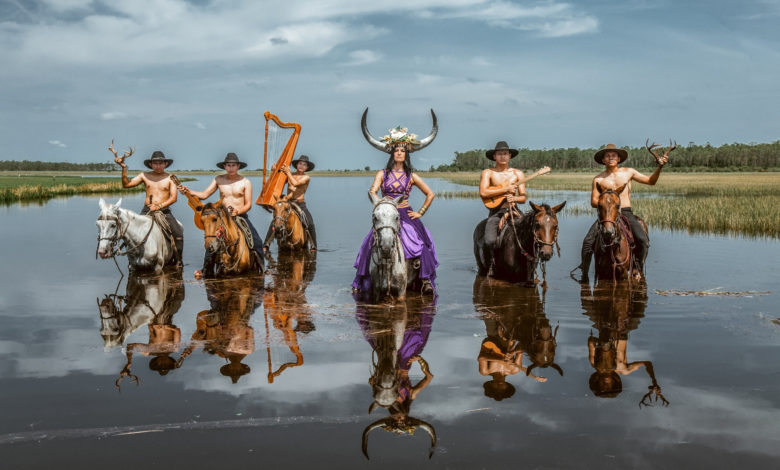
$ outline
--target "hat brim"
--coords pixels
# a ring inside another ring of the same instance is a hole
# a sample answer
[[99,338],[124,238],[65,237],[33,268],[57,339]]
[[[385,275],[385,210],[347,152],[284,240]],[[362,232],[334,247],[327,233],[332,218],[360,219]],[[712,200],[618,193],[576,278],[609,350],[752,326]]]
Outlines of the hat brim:
[[515,157],[518,155],[519,151],[516,149],[506,148],[508,149],[493,149],[486,151],[486,157],[491,160],[495,161],[494,154],[497,151],[501,150],[505,150],[509,151],[511,155],[510,159]]
[[597,152],[594,156],[594,160],[599,164],[603,164],[603,157],[607,152],[612,151],[618,153],[619,157],[619,163],[623,162],[628,158],[628,153],[626,150],[619,148],[613,149],[602,149]]
[[[305,161],[303,162],[307,164],[307,172],[312,170],[315,168],[315,164],[309,161]],[[290,163],[292,167],[297,169],[297,164],[302,161],[300,160],[294,160]]]
[[146,167],[151,169],[151,163],[154,161],[161,161],[166,163],[166,168],[172,164],[173,160],[174,159],[167,159],[161,160],[157,159],[153,160],[151,159],[147,159],[143,162]]
[[216,164],[217,167],[221,169],[224,169],[225,164],[228,163],[238,163],[239,165],[239,169],[242,169],[246,167],[247,165],[247,163],[240,161],[234,162],[230,161],[232,162],[220,162]]

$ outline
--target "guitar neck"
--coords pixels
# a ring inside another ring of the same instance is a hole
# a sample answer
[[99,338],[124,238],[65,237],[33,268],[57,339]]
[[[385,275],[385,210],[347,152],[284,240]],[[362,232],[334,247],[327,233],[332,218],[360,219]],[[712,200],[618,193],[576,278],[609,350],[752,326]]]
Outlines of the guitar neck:
[[[191,208],[198,210],[202,209],[202,202],[198,198],[191,194],[185,194],[186,197]],[[172,181],[178,186],[181,186],[181,182],[175,175],[171,174],[170,176]]]

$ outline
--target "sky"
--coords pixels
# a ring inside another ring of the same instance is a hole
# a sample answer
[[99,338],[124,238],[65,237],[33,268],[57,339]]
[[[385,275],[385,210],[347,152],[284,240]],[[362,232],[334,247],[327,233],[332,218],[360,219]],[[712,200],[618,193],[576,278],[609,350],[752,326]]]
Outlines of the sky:
[[456,151],[493,147],[498,139],[525,148],[599,147],[609,142],[640,147],[649,138],[659,143],[673,137],[679,143],[773,142],[780,139],[780,27],[780,0],[623,1],[399,0],[233,0],[0,0],[0,160],[104,162],[113,158],[107,149],[113,138],[118,148],[137,147],[128,164],[135,169],[155,150],[163,150],[178,169],[211,169],[228,152],[235,152],[253,168],[261,167],[266,109],[303,127],[296,154],[307,154],[319,169],[382,168],[387,156],[367,145],[360,131],[360,114],[368,107],[368,128],[378,138],[398,124],[423,137],[431,131],[430,108],[438,114],[439,134],[430,146],[411,157],[420,170],[451,162]]

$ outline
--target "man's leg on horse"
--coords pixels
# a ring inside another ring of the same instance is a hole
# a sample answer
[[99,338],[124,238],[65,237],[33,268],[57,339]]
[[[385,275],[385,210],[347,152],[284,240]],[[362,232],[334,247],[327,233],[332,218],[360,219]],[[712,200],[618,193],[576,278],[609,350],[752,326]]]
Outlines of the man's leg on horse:
[[581,263],[571,271],[572,275],[576,269],[581,269],[582,273],[581,281],[586,282],[589,280],[589,271],[591,262],[598,233],[598,221],[595,221],[590,228],[583,241],[581,249]]
[[313,218],[307,207],[305,203],[297,203],[304,213],[307,219],[304,224],[309,233],[310,237],[310,246],[313,251],[317,249],[316,232],[314,223]]
[[265,244],[263,245],[264,249],[266,252],[270,249],[270,245],[274,239],[275,235],[274,222],[273,219],[269,225],[265,238]]
[[173,235],[174,239],[175,249],[174,258],[176,263],[181,264],[183,263],[183,228],[168,209],[164,209],[163,212]]
[[253,240],[253,250],[257,253],[258,257],[258,261],[261,265],[261,270],[264,270],[263,255],[263,242],[251,221],[246,214],[242,214],[237,217],[242,217],[246,221],[251,233]]
[[483,254],[485,262],[485,267],[487,270],[487,274],[492,274],[493,262],[493,254],[498,239],[499,225],[501,219],[507,210],[505,209],[491,209],[490,214],[485,225],[484,242],[484,249]]
[[637,260],[637,266],[640,272],[644,274],[644,266],[649,247],[649,238],[645,230],[637,216],[633,213],[631,208],[622,208],[621,212],[628,220],[631,227],[636,245]]

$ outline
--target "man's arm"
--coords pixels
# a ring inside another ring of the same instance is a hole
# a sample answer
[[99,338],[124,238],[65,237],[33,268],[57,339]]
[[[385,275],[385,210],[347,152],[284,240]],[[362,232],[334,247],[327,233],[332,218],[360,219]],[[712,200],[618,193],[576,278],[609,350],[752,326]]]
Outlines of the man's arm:
[[180,186],[179,189],[182,193],[186,194],[188,193],[196,197],[201,200],[207,199],[209,197],[217,190],[217,183],[215,177],[211,182],[205,190],[200,192],[191,190],[185,186]]
[[658,159],[658,165],[654,172],[649,177],[643,174],[632,168],[631,171],[631,179],[640,183],[650,185],[655,185],[660,176],[663,167],[668,161],[668,156],[664,155]]
[[307,175],[297,175],[292,174],[289,168],[285,167],[285,173],[287,177],[288,181],[288,189],[295,190],[295,187],[305,184],[309,181],[310,177]]
[[479,189],[480,197],[484,198],[488,198],[493,197],[504,195],[510,195],[514,192],[514,188],[510,185],[503,187],[491,189],[488,189],[490,185],[490,178],[492,171],[491,169],[484,169],[481,174]]
[[123,162],[119,163],[122,169],[121,176],[122,184],[123,188],[129,188],[137,186],[143,182],[144,182],[143,178],[143,174],[140,174],[134,177],[132,180],[128,179],[127,172],[127,165]]
[[598,190],[598,185],[597,181],[598,177],[597,177],[593,179],[592,184],[591,201],[591,205],[594,209],[598,207],[598,202],[600,194]]
[[[507,196],[507,201],[511,203],[524,203],[526,200],[526,191],[525,182],[532,178],[525,178],[523,172],[520,170],[515,170],[514,174],[518,181],[523,181],[519,185],[515,183],[517,190],[517,194],[512,194]],[[534,177],[535,175],[531,176]]]

